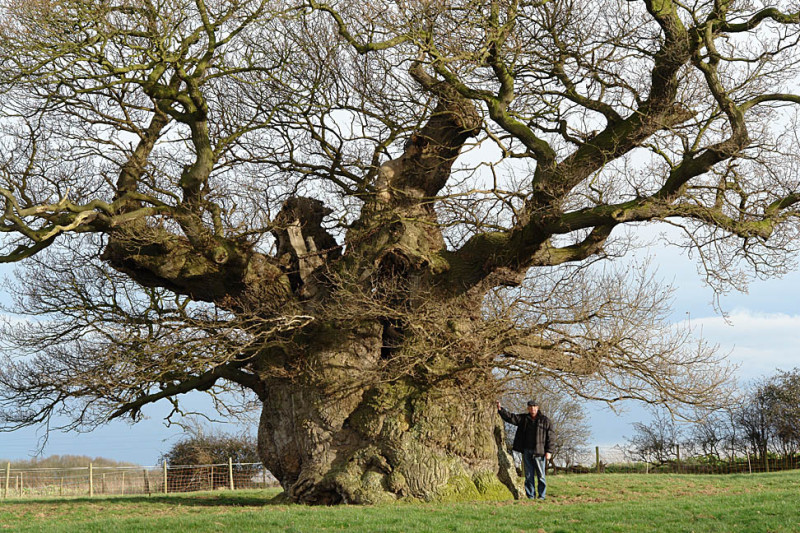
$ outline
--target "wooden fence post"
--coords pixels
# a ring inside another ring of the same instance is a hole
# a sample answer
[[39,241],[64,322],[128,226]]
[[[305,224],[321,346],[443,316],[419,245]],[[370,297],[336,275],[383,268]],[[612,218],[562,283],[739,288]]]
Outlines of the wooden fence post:
[[89,463],[89,497],[93,497],[94,493],[93,476],[93,463]]
[[233,458],[229,457],[228,467],[229,473],[229,478],[230,490],[234,491],[234,481],[233,470],[232,459]]
[[7,463],[5,481],[4,494],[4,498],[5,500],[8,496],[9,485],[10,469],[10,462]]
[[596,469],[597,473],[601,473],[600,456],[599,446],[596,446]]
[[163,490],[164,494],[168,494],[168,483],[167,464],[166,459],[164,459],[163,462],[163,478],[164,486]]
[[143,469],[144,488],[149,497],[151,493],[149,479],[146,469]]
[[125,491],[125,472],[123,469],[122,474],[122,480],[121,493],[124,497]]
[[681,465],[680,446],[679,444],[676,444],[677,464],[678,470],[680,473]]

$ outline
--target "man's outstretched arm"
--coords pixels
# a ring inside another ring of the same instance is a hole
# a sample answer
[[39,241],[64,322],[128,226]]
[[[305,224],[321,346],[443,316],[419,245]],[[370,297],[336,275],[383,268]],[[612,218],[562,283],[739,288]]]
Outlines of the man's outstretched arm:
[[498,413],[504,421],[519,427],[521,420],[521,416],[518,414],[510,413],[509,411],[502,407],[501,403],[499,400],[496,402]]

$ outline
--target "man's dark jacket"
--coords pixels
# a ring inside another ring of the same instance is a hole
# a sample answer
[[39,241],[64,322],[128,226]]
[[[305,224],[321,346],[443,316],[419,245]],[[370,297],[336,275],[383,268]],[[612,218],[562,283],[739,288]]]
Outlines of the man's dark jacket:
[[513,451],[522,452],[526,449],[532,449],[534,455],[538,455],[543,456],[547,453],[553,453],[553,434],[552,425],[549,418],[539,412],[534,420],[529,413],[522,413],[514,414],[502,407],[498,412],[503,420],[518,427],[512,447]]

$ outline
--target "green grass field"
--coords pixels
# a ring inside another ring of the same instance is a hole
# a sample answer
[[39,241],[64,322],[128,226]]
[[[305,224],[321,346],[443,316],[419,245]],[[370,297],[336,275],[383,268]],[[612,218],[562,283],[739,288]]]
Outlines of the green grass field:
[[581,532],[647,531],[670,532],[800,532],[800,471],[766,474],[716,476],[688,475],[631,475],[621,474],[549,476],[548,501],[516,501],[419,504],[410,503],[376,506],[309,507],[271,503],[267,500],[277,493],[260,491],[210,492],[179,495],[66,499],[8,500],[0,502],[0,531],[156,532],[187,531],[235,533],[240,531],[321,532],[339,531],[370,532]]

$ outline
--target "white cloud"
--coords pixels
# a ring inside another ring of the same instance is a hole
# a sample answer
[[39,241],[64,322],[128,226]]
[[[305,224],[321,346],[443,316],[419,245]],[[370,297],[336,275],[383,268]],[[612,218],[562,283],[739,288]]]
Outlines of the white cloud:
[[800,366],[800,358],[797,351],[800,346],[800,315],[780,313],[760,313],[738,308],[728,315],[727,319],[717,316],[690,319],[695,332],[711,344],[718,344],[722,353],[729,353],[729,360],[740,366],[738,375],[743,381],[773,374],[777,369],[788,370]]

